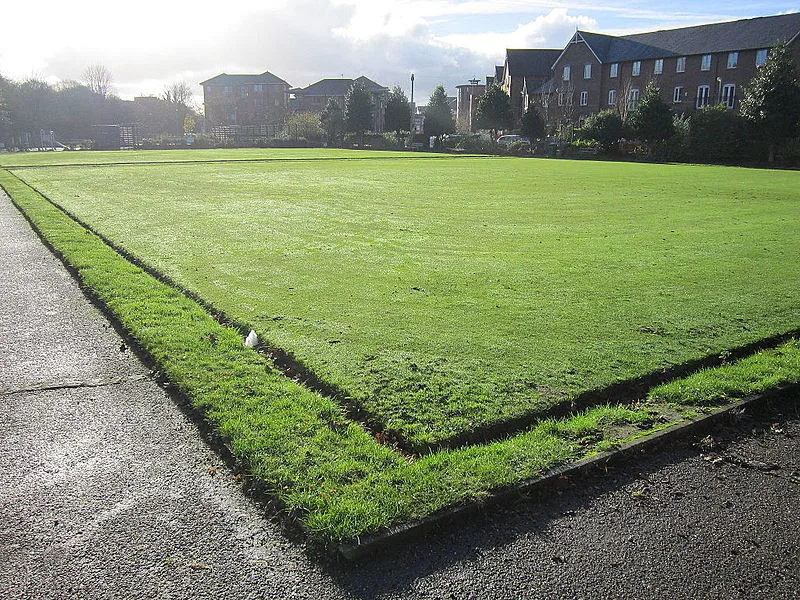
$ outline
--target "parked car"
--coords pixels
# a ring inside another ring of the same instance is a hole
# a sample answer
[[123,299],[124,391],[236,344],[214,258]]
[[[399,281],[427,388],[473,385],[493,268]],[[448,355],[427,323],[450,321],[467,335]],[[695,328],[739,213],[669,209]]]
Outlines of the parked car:
[[519,135],[510,134],[499,136],[496,140],[498,144],[509,145],[517,142],[530,145],[531,141],[527,138]]

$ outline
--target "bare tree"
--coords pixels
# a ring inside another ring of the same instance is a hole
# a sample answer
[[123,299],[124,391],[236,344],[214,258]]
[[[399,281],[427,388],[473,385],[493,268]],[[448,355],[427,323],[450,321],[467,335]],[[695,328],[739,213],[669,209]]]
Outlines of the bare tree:
[[169,106],[174,117],[174,130],[176,135],[180,136],[185,133],[187,124],[186,117],[195,114],[194,99],[191,88],[186,82],[174,82],[165,87],[162,98]]
[[111,85],[113,78],[111,73],[103,64],[98,63],[88,66],[82,76],[83,80],[86,85],[92,92],[105,98],[109,96],[111,92]]
[[162,97],[166,102],[193,110],[194,108],[194,98],[191,87],[185,82],[182,81],[178,82],[174,82],[165,87]]

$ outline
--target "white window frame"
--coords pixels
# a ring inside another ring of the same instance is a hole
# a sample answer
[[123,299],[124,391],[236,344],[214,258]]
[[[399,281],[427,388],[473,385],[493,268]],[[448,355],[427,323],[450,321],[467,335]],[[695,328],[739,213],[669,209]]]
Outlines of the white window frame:
[[586,81],[587,80],[592,78],[592,64],[590,63],[584,63],[583,77]]
[[654,74],[659,75],[663,73],[664,60],[662,59],[656,59],[654,63]]
[[263,92],[263,85],[261,84],[254,84],[253,87],[253,91],[256,92]]
[[729,52],[727,60],[727,69],[733,69],[737,68],[739,59],[739,52]]
[[635,110],[640,98],[640,88],[633,88],[629,90],[627,102],[627,106],[628,110]]
[[712,54],[706,54],[701,56],[701,64],[700,71],[710,71],[712,64]]
[[676,73],[681,73],[685,72],[686,68],[686,63],[687,57],[683,56],[682,57],[678,57],[676,61]]
[[579,102],[580,106],[587,106],[588,104],[588,91],[581,91],[580,94]]
[[709,106],[710,100],[710,86],[704,84],[698,86],[697,91],[696,108],[699,109]]
[[612,63],[610,66],[610,78],[614,78],[618,77],[619,73],[619,63]]
[[736,97],[736,87],[734,83],[731,83],[723,85],[722,90],[722,96],[721,101],[728,109],[732,109],[735,107]]
[[641,72],[641,61],[634,61],[632,65],[632,76],[639,76]]
[[609,89],[608,94],[608,105],[611,106],[616,105],[617,97],[617,90],[615,89]]
[[558,93],[557,102],[558,106],[564,106],[564,101],[565,97],[564,92],[560,92]]
[[683,100],[684,90],[684,86],[680,85],[675,86],[673,93],[673,103],[681,103]]
[[563,67],[562,80],[565,81],[570,81],[571,71],[570,65],[566,65]]
[[768,57],[769,49],[759,49],[756,53],[756,67],[760,67],[767,63],[766,62]]

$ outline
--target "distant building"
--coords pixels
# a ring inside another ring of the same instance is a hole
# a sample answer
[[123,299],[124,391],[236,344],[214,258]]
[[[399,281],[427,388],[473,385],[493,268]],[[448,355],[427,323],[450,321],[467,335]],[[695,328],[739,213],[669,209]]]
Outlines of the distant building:
[[528,89],[542,84],[551,79],[553,65],[562,53],[561,49],[506,49],[506,56],[501,75],[495,81],[510,97],[512,112],[515,124],[519,124],[523,110],[523,104],[522,91],[527,82]]
[[283,126],[286,115],[290,86],[286,81],[267,71],[261,74],[221,74],[203,82],[205,115],[209,127],[226,126],[240,126],[264,129],[271,135],[275,135]]
[[293,97],[290,105],[293,111],[302,112],[322,113],[330,99],[334,100],[344,112],[345,106],[345,98],[352,85],[357,82],[362,83],[370,95],[373,106],[373,120],[372,131],[377,132],[383,132],[385,127],[385,112],[390,88],[381,85],[364,76],[353,79],[346,78],[328,79],[323,79],[303,88],[297,88],[290,90]]
[[485,94],[487,89],[487,85],[483,84],[477,79],[472,79],[469,83],[456,86],[457,92],[457,98],[456,119],[457,131],[461,133],[469,133],[476,131],[475,122],[478,102]]
[[[692,112],[711,105],[721,104],[733,111],[739,111],[742,90],[753,78],[766,60],[771,48],[780,41],[788,42],[796,61],[800,64],[800,13],[788,14],[620,36],[577,31],[551,64],[549,81],[541,83],[524,75],[518,98],[510,85],[512,104],[536,102],[550,125],[579,125],[587,117],[604,109],[615,109],[624,117],[635,108],[648,83],[653,82],[661,92],[663,100],[678,113]],[[517,83],[518,76],[507,60],[505,79]],[[507,50],[509,58],[520,51]]]

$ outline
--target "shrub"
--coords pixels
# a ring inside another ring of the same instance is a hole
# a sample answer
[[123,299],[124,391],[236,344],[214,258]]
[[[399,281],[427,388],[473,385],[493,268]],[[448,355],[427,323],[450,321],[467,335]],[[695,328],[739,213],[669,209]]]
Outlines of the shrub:
[[616,152],[620,139],[624,137],[624,126],[622,120],[616,111],[612,110],[605,110],[588,117],[580,133],[582,139],[596,142],[600,150],[604,152]]

